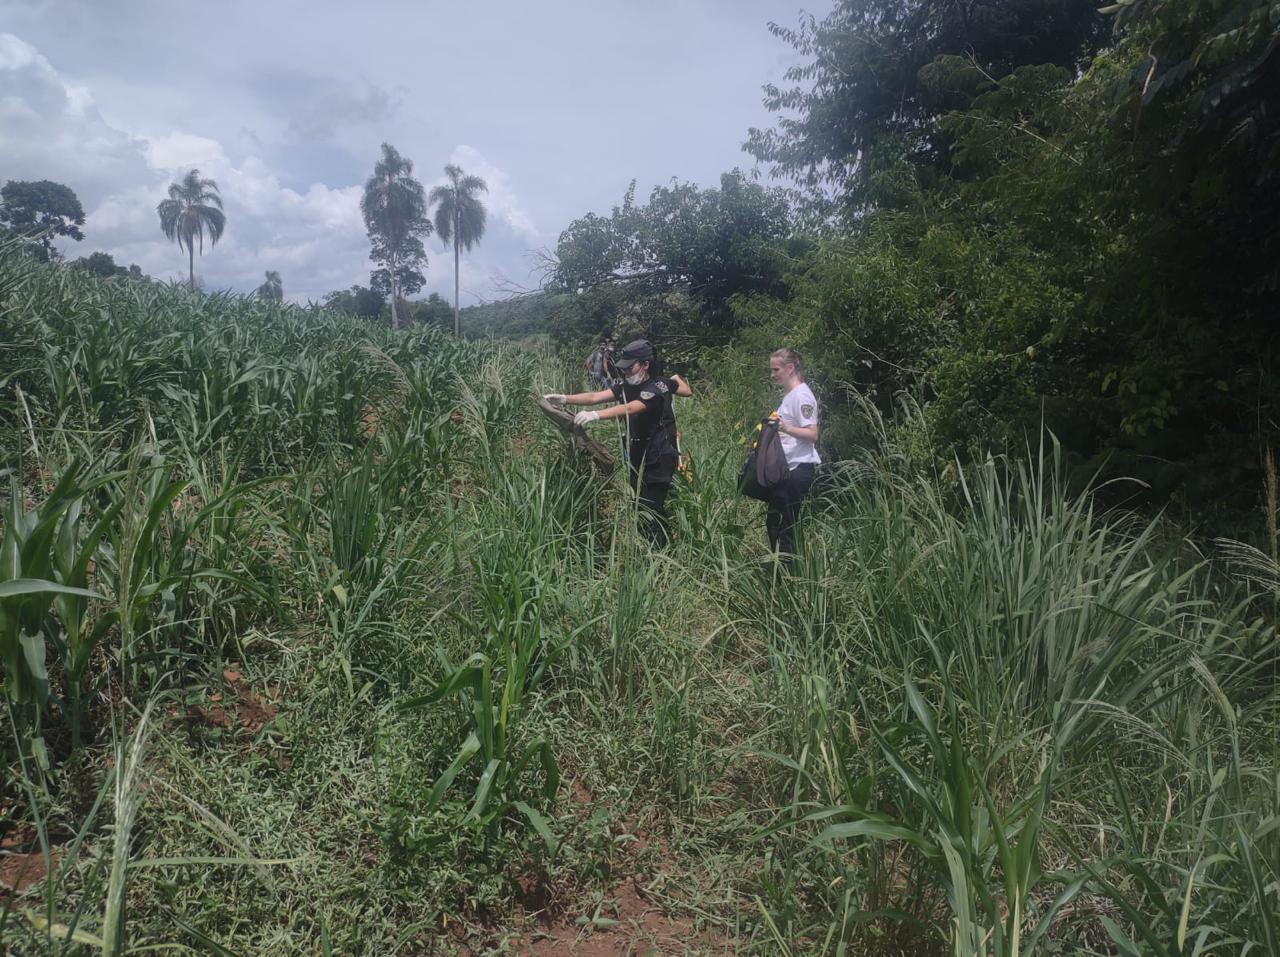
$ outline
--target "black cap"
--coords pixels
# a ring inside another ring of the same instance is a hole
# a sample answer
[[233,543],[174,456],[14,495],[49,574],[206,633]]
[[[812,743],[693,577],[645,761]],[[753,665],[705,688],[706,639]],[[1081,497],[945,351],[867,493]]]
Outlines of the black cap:
[[615,365],[620,369],[625,369],[639,362],[651,362],[654,357],[654,348],[648,340],[638,339],[627,344],[615,359]]

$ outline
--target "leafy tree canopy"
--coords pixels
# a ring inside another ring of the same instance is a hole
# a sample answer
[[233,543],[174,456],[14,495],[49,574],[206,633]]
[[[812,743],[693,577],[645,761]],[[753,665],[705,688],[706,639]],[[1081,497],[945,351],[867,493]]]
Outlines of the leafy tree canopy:
[[411,311],[412,319],[415,323],[422,323],[446,329],[451,329],[453,320],[453,309],[447,301],[436,292],[432,292],[426,299],[413,302],[405,303]]
[[106,278],[120,277],[136,280],[143,280],[147,279],[138,265],[132,264],[127,268],[116,264],[113,257],[109,253],[98,251],[87,257],[81,257],[71,264],[77,268],[83,269],[92,274]]
[[775,129],[751,129],[745,148],[776,173],[800,184],[808,200],[836,199],[835,208],[863,203],[861,192],[875,171],[876,148],[888,137],[902,141],[917,164],[944,170],[949,154],[947,139],[934,121],[949,110],[966,107],[982,81],[994,81],[1027,64],[1052,64],[1075,71],[1085,65],[1107,36],[1108,25],[1093,0],[839,0],[825,19],[806,15],[795,30],[773,23],[769,29],[807,59],[787,72],[788,87],[765,86],[765,105],[782,115]]
[[85,213],[75,193],[65,185],[47,180],[37,181],[21,181],[9,180],[0,191],[0,224],[21,236],[38,241],[42,260],[47,262],[58,257],[52,243],[55,237],[67,237],[79,242],[85,237],[80,227],[85,224]]
[[324,306],[331,310],[365,318],[375,319],[381,316],[386,305],[386,297],[374,290],[357,284],[346,290],[340,290],[329,293],[323,299]]
[[426,255],[422,240],[431,230],[424,189],[413,176],[413,162],[387,143],[382,143],[382,154],[365,186],[361,207],[371,244],[370,259],[381,266],[371,276],[374,289],[390,298],[394,323],[403,324],[397,313],[397,301],[421,288],[424,281],[421,270],[426,264]]
[[[370,272],[370,286],[387,300],[395,289],[400,300],[419,291],[425,283],[425,277],[418,264],[425,265],[427,257],[421,238],[412,237],[402,241],[396,254],[395,281],[393,285],[391,269],[387,265]],[[392,255],[387,244],[382,239],[373,239],[370,258],[376,261],[387,263],[391,262]]]
[[750,293],[785,294],[783,247],[791,232],[786,201],[778,191],[762,188],[736,171],[722,175],[719,189],[678,183],[654,188],[646,205],[635,204],[635,182],[608,218],[591,214],[574,221],[560,236],[549,288],[552,292],[572,292],[584,297],[586,310],[596,315],[583,332],[595,336],[605,315],[625,308],[642,313],[628,321],[644,329],[679,317],[703,329],[727,329],[733,318],[727,306],[732,296]]

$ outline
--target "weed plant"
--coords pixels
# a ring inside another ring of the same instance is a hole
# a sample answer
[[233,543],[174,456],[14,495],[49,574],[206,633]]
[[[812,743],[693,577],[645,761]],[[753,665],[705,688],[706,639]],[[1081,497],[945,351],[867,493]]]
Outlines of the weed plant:
[[1100,511],[1091,492],[1070,491],[1050,436],[1023,454],[924,472],[868,409],[864,454],[827,472],[790,566],[767,553],[760,507],[735,494],[742,434],[766,409],[764,355],[720,354],[676,410],[695,471],[672,491],[674,544],[656,554],[640,539],[624,483],[594,474],[538,416],[531,395],[580,387],[552,354],[455,340],[430,328],[396,332],[346,316],[40,266],[0,248],[0,464],[6,472],[0,571],[0,634],[7,713],[0,796],[0,862],[22,859],[47,877],[0,891],[1,948],[14,953],[426,954],[521,952],[532,910],[573,926],[608,927],[612,894],[625,880],[693,927],[681,945],[704,954],[1208,954],[1280,952],[1280,766],[1276,765],[1277,568],[1272,558],[1229,543],[1190,542],[1166,521]]

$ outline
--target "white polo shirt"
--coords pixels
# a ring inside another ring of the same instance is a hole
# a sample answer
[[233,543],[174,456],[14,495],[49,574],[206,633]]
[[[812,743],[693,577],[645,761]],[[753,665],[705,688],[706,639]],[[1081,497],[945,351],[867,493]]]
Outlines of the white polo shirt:
[[[807,427],[816,426],[818,421],[818,405],[815,396],[806,384],[800,383],[787,393],[778,409],[779,418],[788,426]],[[786,433],[780,433],[780,441],[790,470],[802,463],[812,463],[817,464],[821,462],[815,443],[801,439]]]

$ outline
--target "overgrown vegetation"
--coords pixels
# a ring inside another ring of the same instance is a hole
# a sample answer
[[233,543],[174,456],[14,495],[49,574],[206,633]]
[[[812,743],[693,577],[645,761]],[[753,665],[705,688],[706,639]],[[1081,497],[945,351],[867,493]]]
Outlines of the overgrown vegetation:
[[636,537],[625,494],[594,475],[534,415],[530,395],[576,381],[547,353],[457,340],[432,327],[403,332],[276,303],[116,281],[7,254],[0,258],[6,496],[0,601],[7,709],[2,860],[50,874],[0,890],[0,936],[14,953],[126,952],[171,945],[232,954],[530,952],[530,912],[585,932],[610,926],[615,888],[627,876],[690,929],[677,943],[692,953],[1219,953],[1274,949],[1280,893],[1274,559],[1238,545],[1195,546],[1166,523],[1098,512],[1093,495],[1069,492],[1052,439],[1017,455],[929,473],[897,437],[919,434],[909,407],[895,430],[865,405],[866,451],[829,480],[798,566],[786,576],[766,554],[760,514],[733,490],[746,414],[763,403],[763,357],[718,352],[680,419],[697,477],[673,496],[675,546],[654,557]]
[[[1274,461],[1278,25],[1275,0],[1134,0],[1104,14],[1087,3],[840,0],[829,16],[774,31],[803,55],[786,88],[765,91],[779,127],[750,133],[748,149],[791,185],[770,189],[736,172],[709,190],[676,182],[566,228],[542,293],[467,313],[463,328],[521,339],[519,346],[447,335],[460,316],[441,298],[394,305],[405,330],[381,323],[387,292],[412,289],[427,209],[417,201],[413,231],[383,224],[383,277],[304,310],[285,304],[278,273],[247,298],[126,279],[108,255],[62,267],[31,227],[77,226],[75,195],[51,182],[5,196],[12,238],[0,239],[0,652],[8,731],[0,752],[0,949],[17,953],[418,954],[539,953],[542,935],[622,934],[630,951],[736,954],[1185,955],[1280,953],[1280,754],[1277,750],[1280,483]],[[576,349],[604,333],[654,335],[666,357],[694,367],[695,399],[677,408],[692,471],[670,497],[675,544],[655,555],[639,540],[624,483],[594,473],[536,413],[533,395],[581,387]],[[794,566],[767,554],[759,507],[735,493],[746,425],[769,406],[764,357],[785,340],[805,353],[822,397],[827,464]],[[1221,533],[1223,511],[1262,547],[1187,531],[1183,516]],[[482,217],[444,211],[457,252],[478,236]],[[622,900],[631,893],[670,922],[662,932]]]
[[[553,330],[580,341],[609,331],[718,342],[735,335],[761,345],[785,341],[806,355],[831,408],[850,384],[888,413],[903,390],[920,399],[926,433],[915,440],[937,467],[993,449],[1015,452],[1045,423],[1059,436],[1070,461],[1084,474],[1139,477],[1147,487],[1128,489],[1151,509],[1173,504],[1185,520],[1248,525],[1260,501],[1268,452],[1275,444],[1275,310],[1280,132],[1272,105],[1280,94],[1280,25],[1273,0],[1135,0],[1101,11],[1092,2],[838,0],[828,14],[770,28],[801,57],[783,85],[764,88],[777,126],[751,131],[745,147],[786,187],[769,190],[726,176],[721,189],[656,189],[645,206],[628,196],[609,218],[585,215],[560,235],[555,279],[578,296],[554,318]],[[848,441],[832,446],[844,456],[856,446]]]

